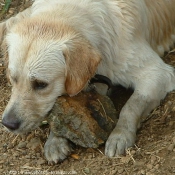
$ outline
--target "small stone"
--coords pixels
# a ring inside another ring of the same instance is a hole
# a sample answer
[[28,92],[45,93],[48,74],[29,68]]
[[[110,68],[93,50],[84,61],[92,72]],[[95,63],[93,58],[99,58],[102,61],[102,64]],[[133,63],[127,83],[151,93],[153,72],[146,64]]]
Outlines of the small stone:
[[40,165],[42,165],[46,163],[47,162],[43,159],[39,159],[38,161],[37,159],[37,164]]
[[174,144],[170,144],[167,149],[169,150],[167,151],[173,151],[175,145]]
[[144,162],[140,161],[136,161],[134,164],[134,166],[139,167],[143,166],[144,164]]
[[157,159],[156,156],[151,156],[151,163],[154,164]]
[[147,164],[147,168],[150,169],[154,168],[153,167],[152,164]]
[[26,146],[26,142],[20,141],[18,145],[17,144],[17,148],[22,149],[20,148],[25,148]]
[[92,155],[88,155],[87,158],[88,159],[92,159]]
[[156,175],[150,172],[147,172],[146,175]]
[[157,170],[159,169],[160,165],[158,164],[156,164],[154,168]]
[[93,153],[92,156],[94,159],[96,157],[95,153]]
[[173,144],[175,144],[175,137],[173,137],[172,142],[173,140]]
[[30,159],[32,157],[30,155],[26,155],[25,157],[26,159]]
[[84,173],[86,174],[90,174],[90,169],[86,167],[86,168],[83,169]]
[[156,150],[155,152],[157,155],[160,151],[161,150]]
[[23,150],[22,153],[23,156],[27,155],[29,153],[25,150]]
[[111,171],[111,174],[117,174],[117,169],[115,169]]
[[27,140],[26,139],[26,135],[22,134],[24,135],[21,135],[22,142],[23,141]]
[[41,156],[40,153],[36,153],[36,156],[39,158]]
[[40,139],[35,137],[34,139],[33,137],[27,145],[28,148],[34,150],[38,148],[41,144],[41,140]]
[[172,101],[168,101],[168,103],[167,101],[168,105],[172,105]]
[[44,125],[48,124],[48,121],[44,120],[46,121],[42,121],[43,126]]
[[13,155],[14,157],[18,157],[19,155],[19,153],[18,152],[14,152]]
[[118,171],[119,175],[120,174],[124,172],[124,169],[123,168],[119,168]]
[[8,149],[10,149],[14,148],[14,144],[13,143],[9,143],[8,145]]
[[141,175],[145,175],[145,170],[141,169],[143,170],[140,170]]
[[62,164],[66,165],[69,164],[69,160],[67,159],[65,159]]
[[170,121],[168,125],[171,127],[174,126],[174,121]]
[[134,150],[132,150],[131,153],[131,155],[135,155],[136,151]]
[[152,173],[154,173],[156,169],[155,170],[154,168],[149,171]]
[[32,166],[29,164],[31,163],[26,163],[21,167],[24,168]]
[[10,14],[14,14],[14,8],[10,8],[8,12]]

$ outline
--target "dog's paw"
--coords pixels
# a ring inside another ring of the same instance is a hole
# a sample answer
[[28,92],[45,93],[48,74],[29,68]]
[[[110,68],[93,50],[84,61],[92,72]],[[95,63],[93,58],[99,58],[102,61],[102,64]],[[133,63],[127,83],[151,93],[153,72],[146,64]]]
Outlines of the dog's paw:
[[57,164],[58,162],[62,162],[63,160],[67,158],[67,156],[71,153],[72,149],[67,139],[60,137],[52,136],[51,138],[50,135],[44,146],[44,152],[45,156],[48,161],[48,164]]
[[125,129],[123,129],[115,128],[111,134],[110,135],[106,143],[105,148],[105,155],[109,157],[112,157],[123,154],[127,148],[128,148],[134,145],[136,136],[136,134],[129,131]]

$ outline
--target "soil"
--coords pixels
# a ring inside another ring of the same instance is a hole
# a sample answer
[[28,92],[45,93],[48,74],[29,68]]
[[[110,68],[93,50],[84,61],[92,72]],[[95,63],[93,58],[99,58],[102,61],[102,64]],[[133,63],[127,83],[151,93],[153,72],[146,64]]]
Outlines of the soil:
[[[175,92],[172,92],[162,101],[160,106],[155,109],[142,124],[142,126],[137,134],[137,140],[134,147],[126,150],[126,155],[113,158],[107,158],[104,154],[104,145],[97,149],[87,148],[86,149],[75,145],[74,151],[71,156],[60,164],[54,165],[48,165],[43,153],[43,147],[49,132],[49,127],[45,125],[25,135],[14,135],[13,133],[7,132],[0,124],[0,174],[43,174],[47,175],[52,174],[66,174],[89,175],[171,175],[175,174],[175,111]],[[0,115],[1,115],[9,99],[11,91],[11,87],[5,76],[5,68],[1,58],[0,65]],[[113,93],[112,99],[119,113],[121,108],[132,92],[131,90],[127,90],[121,87],[117,87]],[[14,0],[11,5],[9,11],[1,16],[3,19],[7,18],[30,5],[31,1]],[[163,58],[166,62],[175,66],[175,51],[168,54]],[[3,6],[5,1],[0,0],[0,10]]]

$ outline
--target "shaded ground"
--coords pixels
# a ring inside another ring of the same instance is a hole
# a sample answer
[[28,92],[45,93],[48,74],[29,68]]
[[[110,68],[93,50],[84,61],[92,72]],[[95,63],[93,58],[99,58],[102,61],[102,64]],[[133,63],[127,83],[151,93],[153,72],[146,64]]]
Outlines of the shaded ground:
[[[45,175],[54,174],[67,174],[90,175],[158,175],[171,175],[175,174],[175,119],[174,115],[175,105],[175,92],[171,92],[156,110],[154,110],[143,124],[141,129],[139,130],[135,147],[127,150],[126,156],[114,158],[110,159],[104,156],[104,146],[98,149],[87,149],[76,147],[74,153],[66,160],[60,164],[52,166],[48,166],[43,154],[43,146],[47,137],[50,129],[47,127],[40,128],[26,135],[14,135],[5,131],[1,125],[0,128],[0,174],[47,174]],[[0,115],[1,115],[10,96],[10,86],[7,82],[5,76],[5,69],[1,60],[0,63]],[[113,99],[118,111],[119,111],[122,106],[123,102],[127,100],[131,92],[118,87],[118,90],[114,92],[117,100]],[[14,1],[7,15],[3,15],[5,18],[18,11],[28,6],[29,2],[25,1],[21,1]],[[172,53],[165,57],[165,61],[175,66],[175,53]],[[3,5],[3,0],[0,0],[0,10]],[[18,4],[18,8],[15,8],[16,4]]]

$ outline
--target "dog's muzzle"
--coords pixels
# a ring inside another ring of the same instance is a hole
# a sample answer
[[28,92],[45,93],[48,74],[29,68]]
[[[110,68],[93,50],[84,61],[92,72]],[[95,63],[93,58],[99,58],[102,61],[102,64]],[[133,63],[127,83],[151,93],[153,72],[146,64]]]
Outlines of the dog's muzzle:
[[7,129],[8,127],[8,129],[13,131],[18,129],[20,126],[21,122],[15,115],[13,111],[12,112],[4,113],[3,116],[2,123]]

